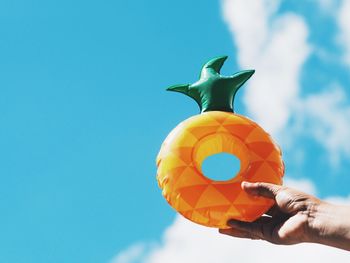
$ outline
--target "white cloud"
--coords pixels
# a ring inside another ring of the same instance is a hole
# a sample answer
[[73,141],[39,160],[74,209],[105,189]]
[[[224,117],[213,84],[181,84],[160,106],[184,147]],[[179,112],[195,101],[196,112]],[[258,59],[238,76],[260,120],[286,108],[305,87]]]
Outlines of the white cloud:
[[339,9],[339,12],[336,17],[340,32],[339,33],[338,39],[344,50],[345,55],[344,56],[344,62],[350,65],[350,14],[350,0],[343,0],[341,5]]
[[325,199],[325,201],[336,204],[341,205],[349,205],[350,203],[350,195],[346,197],[329,197]]
[[143,244],[137,244],[133,245],[124,251],[123,251],[116,256],[115,258],[110,261],[110,263],[131,263],[136,261],[136,263],[138,259],[142,258],[143,253],[145,248]]
[[154,249],[154,244],[152,243],[136,243],[125,250],[117,254],[110,262],[111,263],[137,263],[141,261],[139,260],[143,258],[147,255]]
[[[117,255],[110,263],[162,263],[195,262],[210,263],[214,262],[229,263],[237,261],[247,263],[263,262],[267,261],[271,263],[317,262],[322,263],[331,262],[349,262],[350,256],[348,252],[337,249],[316,244],[307,244],[307,243],[291,246],[279,246],[268,243],[264,241],[257,241],[234,238],[222,235],[218,233],[217,229],[204,227],[193,223],[178,215],[172,225],[165,230],[160,243],[145,243],[133,245],[128,248]],[[298,180],[287,178],[285,184],[311,194],[315,194],[316,190],[315,186],[311,181],[306,179]],[[333,203],[344,204],[350,204],[350,196],[348,197],[330,197],[325,200]]]
[[238,61],[243,66],[255,66],[257,58],[260,57],[260,49],[265,46],[270,29],[268,19],[276,10],[280,1],[276,0],[271,1],[267,0],[258,1],[252,0],[243,1],[239,0],[223,0],[222,3],[224,17],[230,30],[234,35],[238,50]]
[[313,0],[312,1],[317,3],[321,9],[325,14],[329,14],[333,15],[337,8],[339,3],[339,0]]
[[272,263],[284,261],[284,263],[305,262],[328,262],[332,260],[336,262],[347,262],[350,258],[349,254],[335,249],[311,244],[303,244],[295,246],[276,246],[263,241],[257,241],[237,239],[224,236],[217,233],[217,230],[205,228],[196,225],[178,216],[173,225],[169,227],[166,233],[163,245],[153,251],[145,258],[145,262],[149,263],[176,262],[204,262],[219,262],[226,263],[237,261],[249,263],[250,262],[261,262],[265,260]]
[[297,189],[300,191],[310,194],[315,196],[317,193],[316,188],[314,184],[311,180],[307,179],[295,179],[288,177],[287,176],[284,180],[284,185],[285,185],[292,188]]
[[339,58],[334,56],[334,54],[329,53],[325,50],[317,46],[318,51],[318,55],[328,60],[341,59],[343,63],[350,65],[350,15],[349,17],[350,9],[350,0],[309,0],[319,5],[321,11],[325,14],[330,15],[334,18],[338,27],[338,31],[335,37],[338,44],[342,47],[343,51],[343,55]]
[[[347,140],[350,136],[350,120],[349,113],[350,105],[344,100],[345,94],[341,87],[324,92],[313,94],[305,98],[300,95],[300,73],[311,51],[320,51],[322,47],[308,43],[308,28],[302,17],[291,13],[277,14],[280,1],[274,0],[222,0],[223,15],[232,34],[237,48],[237,60],[242,68],[253,68],[257,70],[255,75],[248,83],[248,87],[244,88],[245,103],[249,113],[261,126],[281,141],[283,146],[295,145],[295,138],[300,135],[308,135],[310,139],[314,139],[327,150],[330,162],[335,168],[343,157],[350,158],[350,145]],[[348,49],[348,59],[350,64],[350,0],[343,0],[339,18],[339,25],[341,29],[343,43]],[[325,8],[335,7],[337,3],[329,1],[320,1],[320,5]],[[291,116],[297,120],[291,125]],[[303,151],[298,149],[299,153]]]
[[[233,238],[219,234],[216,229],[207,228],[195,224],[182,217],[177,216],[174,223],[166,230],[161,244],[151,249],[146,253],[137,258],[133,258],[133,261],[123,261],[123,263],[130,263],[134,262],[145,263],[177,263],[181,262],[185,263],[194,262],[210,263],[215,262],[227,263],[236,262],[252,263],[261,262],[279,263],[312,262],[326,263],[327,262],[349,262],[350,258],[350,253],[333,248],[314,244],[302,244],[291,246],[279,246],[268,243],[264,241],[257,241]],[[116,261],[112,263],[122,263],[122,261]]]
[[304,99],[300,106],[299,115],[304,115],[303,120],[305,123],[302,125],[304,134],[306,132],[312,135],[319,143],[325,147],[328,152],[329,157],[333,165],[338,165],[342,157],[350,156],[350,145],[349,141],[350,135],[350,106],[347,102],[346,94],[341,86],[333,86],[333,87],[320,93],[311,95]]
[[222,3],[224,17],[233,36],[237,49],[238,62],[242,68],[256,68],[256,75],[248,82],[248,86],[245,90],[245,102],[248,110],[255,120],[261,124],[266,130],[277,136],[287,125],[294,102],[298,99],[300,71],[310,52],[310,47],[307,41],[308,33],[308,29],[303,19],[299,16],[292,13],[276,16],[276,12],[280,1],[272,0],[223,0]]

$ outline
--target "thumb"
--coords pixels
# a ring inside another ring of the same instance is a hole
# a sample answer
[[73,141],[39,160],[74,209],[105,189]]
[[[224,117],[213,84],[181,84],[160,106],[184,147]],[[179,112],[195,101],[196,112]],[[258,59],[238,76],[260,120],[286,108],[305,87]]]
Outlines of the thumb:
[[275,199],[275,198],[278,193],[282,188],[282,186],[273,184],[260,182],[254,183],[247,182],[243,181],[241,185],[241,188],[249,194],[252,195],[265,197],[271,199]]

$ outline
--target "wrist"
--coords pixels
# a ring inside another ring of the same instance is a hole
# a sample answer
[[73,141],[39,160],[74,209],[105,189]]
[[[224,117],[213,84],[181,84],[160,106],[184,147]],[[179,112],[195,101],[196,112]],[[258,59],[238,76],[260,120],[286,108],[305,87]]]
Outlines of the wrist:
[[348,250],[350,250],[350,207],[345,206],[341,206],[335,205],[320,201],[320,202],[312,206],[310,210],[309,217],[310,242],[318,243],[322,244],[336,247]]

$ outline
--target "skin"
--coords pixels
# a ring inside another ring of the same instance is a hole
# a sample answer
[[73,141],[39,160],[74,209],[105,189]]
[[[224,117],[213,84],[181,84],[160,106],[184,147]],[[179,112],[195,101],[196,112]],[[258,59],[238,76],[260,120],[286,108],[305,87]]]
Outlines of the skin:
[[275,204],[266,214],[254,222],[244,222],[230,219],[227,223],[230,229],[219,229],[220,233],[240,238],[258,239],[265,240],[274,244],[289,245],[305,242],[318,243],[350,251],[350,206],[340,206],[328,203],[310,195],[287,187],[266,183],[254,183],[242,182],[242,189],[251,195],[265,197],[275,200]]

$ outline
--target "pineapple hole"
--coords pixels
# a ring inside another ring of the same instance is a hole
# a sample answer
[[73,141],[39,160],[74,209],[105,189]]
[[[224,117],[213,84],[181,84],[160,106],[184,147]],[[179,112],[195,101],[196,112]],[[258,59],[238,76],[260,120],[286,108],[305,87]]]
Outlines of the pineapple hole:
[[212,155],[208,156],[203,162],[201,168],[204,175],[208,178],[215,181],[226,181],[231,179],[235,177],[239,172],[241,167],[240,160],[234,155],[227,153],[223,152]]

